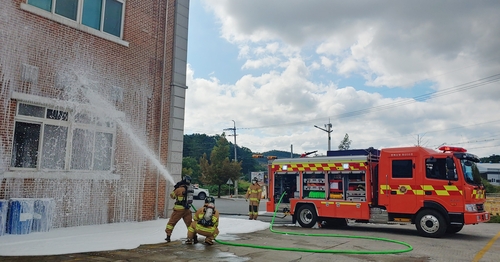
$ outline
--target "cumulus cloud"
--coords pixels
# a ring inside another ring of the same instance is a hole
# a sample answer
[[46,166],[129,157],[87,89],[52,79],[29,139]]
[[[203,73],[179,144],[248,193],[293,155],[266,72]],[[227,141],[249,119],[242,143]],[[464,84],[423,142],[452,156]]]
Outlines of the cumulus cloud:
[[[256,151],[276,149],[289,150],[292,143],[299,152],[326,149],[327,133],[312,126],[331,122],[333,126],[331,147],[335,148],[347,132],[353,141],[352,147],[381,147],[418,144],[434,147],[445,142],[460,144],[477,150],[484,155],[497,152],[500,118],[493,113],[500,109],[500,89],[499,85],[500,75],[500,2],[492,1],[307,1],[296,0],[278,1],[256,0],[252,1],[204,0],[204,5],[220,24],[220,37],[240,48],[238,57],[243,63],[241,76],[235,83],[221,84],[216,75],[209,79],[196,78],[194,64],[188,68],[188,90],[186,102],[186,132],[219,133],[235,120],[240,128],[239,143]],[[243,70],[262,70],[251,75]],[[353,80],[350,85],[342,84]]]

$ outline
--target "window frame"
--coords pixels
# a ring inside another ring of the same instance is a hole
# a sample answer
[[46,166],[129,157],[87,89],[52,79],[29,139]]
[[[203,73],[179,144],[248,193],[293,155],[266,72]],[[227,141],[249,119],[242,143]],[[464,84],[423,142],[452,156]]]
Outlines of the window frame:
[[[89,124],[81,123],[77,123],[75,119],[75,112],[67,108],[62,108],[54,106],[40,104],[18,100],[16,106],[12,144],[11,159],[9,170],[16,171],[40,171],[63,172],[112,172],[115,167],[114,157],[116,148],[116,136],[117,132],[116,123],[108,121],[103,122],[108,124],[108,126],[104,125],[99,126],[97,120]],[[17,122],[41,125],[38,141],[38,151],[36,167],[17,167],[13,165],[15,156],[14,153],[16,146],[14,142],[16,133],[15,128]],[[61,126],[67,128],[64,163],[64,169],[52,168],[43,168],[42,160],[45,135],[45,125]],[[72,157],[74,130],[77,129],[89,130],[93,133],[91,159],[90,169],[73,169],[71,165]],[[100,169],[95,169],[94,163],[96,154],[95,141],[97,132],[111,134],[111,151],[109,157],[109,169],[104,170]],[[31,105],[44,108],[44,118],[40,117],[24,115],[19,114],[19,109],[21,104]],[[55,110],[67,112],[66,120],[59,120],[47,118],[47,114],[48,110]],[[100,118],[95,113],[91,118],[96,119]],[[91,114],[90,111],[85,113]]]
[[129,43],[123,40],[124,27],[125,23],[126,0],[113,0],[122,3],[122,8],[120,21],[121,25],[120,32],[120,36],[116,36],[110,33],[104,32],[105,5],[107,0],[102,0],[102,7],[101,14],[100,29],[98,30],[86,25],[82,24],[83,10],[83,0],[78,0],[77,9],[76,20],[73,20],[64,16],[55,13],[55,7],[57,1],[65,1],[63,0],[52,0],[51,8],[50,12],[43,9],[28,3],[28,0],[24,0],[21,4],[21,9],[60,23],[88,33],[117,43],[128,47]]

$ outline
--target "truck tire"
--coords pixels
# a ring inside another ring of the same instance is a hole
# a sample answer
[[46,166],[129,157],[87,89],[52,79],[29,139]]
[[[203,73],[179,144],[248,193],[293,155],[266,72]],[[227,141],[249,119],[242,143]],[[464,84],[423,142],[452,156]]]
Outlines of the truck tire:
[[457,233],[462,230],[463,226],[464,225],[449,225],[446,231],[447,234],[453,234]]
[[317,215],[313,205],[303,205],[298,209],[297,216],[297,220],[301,227],[308,228],[312,228],[317,222]]
[[416,227],[418,232],[421,236],[434,238],[438,238],[443,236],[446,232],[448,227],[446,222],[444,218],[438,211],[430,209],[421,210],[417,215],[415,222]]

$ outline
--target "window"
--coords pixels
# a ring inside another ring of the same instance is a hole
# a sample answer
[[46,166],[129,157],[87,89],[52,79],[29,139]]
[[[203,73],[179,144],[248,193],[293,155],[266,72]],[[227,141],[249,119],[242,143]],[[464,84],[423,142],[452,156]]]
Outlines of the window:
[[86,26],[115,36],[120,38],[122,37],[124,5],[124,0],[27,0],[27,4],[57,15],[64,17]]
[[413,165],[412,160],[393,160],[392,163],[392,177],[395,178],[411,178],[413,177],[412,173],[413,169]]
[[115,128],[113,122],[87,113],[72,114],[66,111],[18,102],[14,134],[11,166],[15,168],[43,169],[54,170],[111,170]]
[[444,158],[429,158],[427,159],[426,160],[426,177],[432,179],[436,179],[447,180],[446,170],[446,159]]

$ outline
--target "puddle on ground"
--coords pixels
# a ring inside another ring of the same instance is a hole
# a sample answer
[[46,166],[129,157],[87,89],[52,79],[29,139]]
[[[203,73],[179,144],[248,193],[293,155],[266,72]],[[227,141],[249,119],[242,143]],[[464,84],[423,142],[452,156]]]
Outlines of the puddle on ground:
[[232,253],[227,252],[223,252],[213,246],[209,246],[202,244],[194,244],[196,245],[186,246],[185,250],[180,250],[173,252],[177,257],[181,257],[188,260],[209,262],[214,261],[214,262],[218,261],[227,262],[242,262],[251,260],[247,257],[239,257]]

